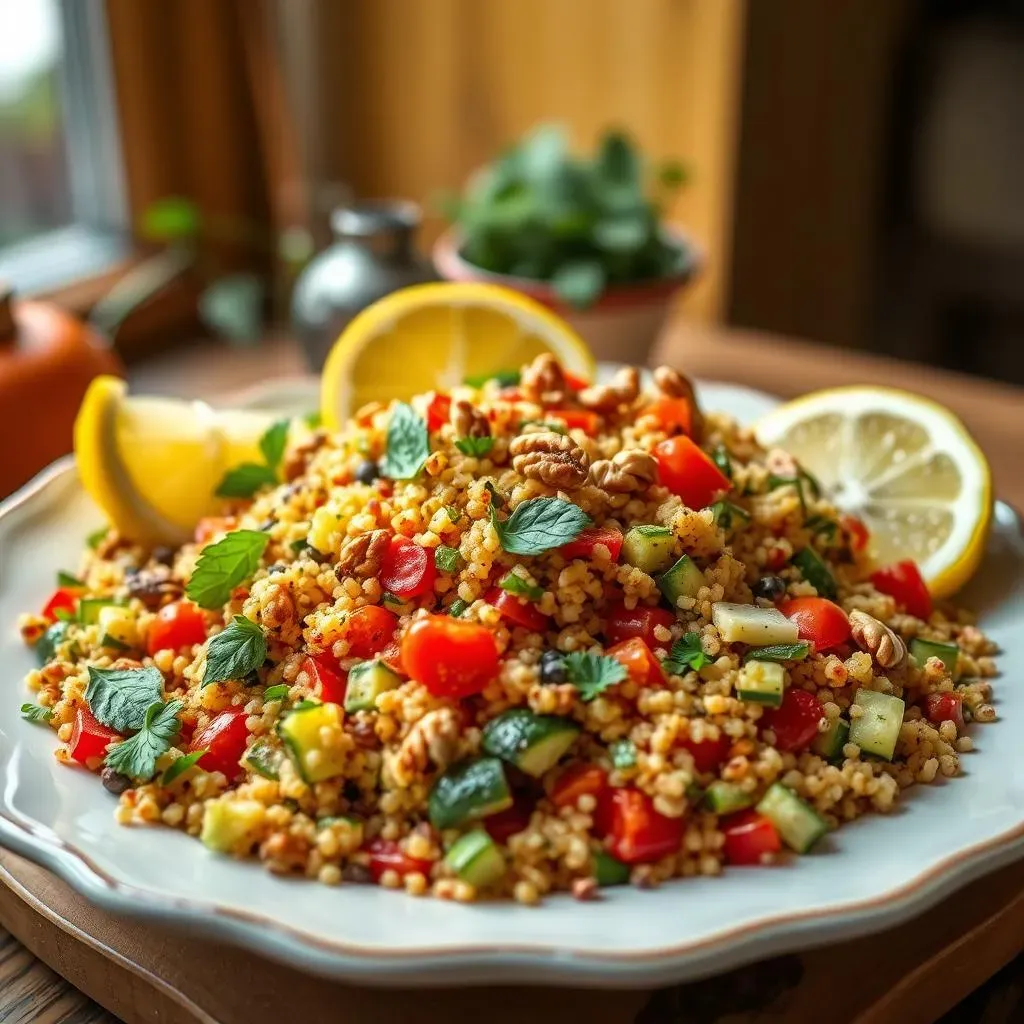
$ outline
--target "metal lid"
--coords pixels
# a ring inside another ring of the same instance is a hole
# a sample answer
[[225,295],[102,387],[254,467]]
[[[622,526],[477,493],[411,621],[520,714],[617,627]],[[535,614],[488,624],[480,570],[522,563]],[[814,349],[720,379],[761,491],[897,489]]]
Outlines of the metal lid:
[[351,237],[370,237],[387,234],[410,233],[419,226],[421,219],[421,208],[410,200],[370,200],[336,208],[331,215],[331,226],[336,234]]

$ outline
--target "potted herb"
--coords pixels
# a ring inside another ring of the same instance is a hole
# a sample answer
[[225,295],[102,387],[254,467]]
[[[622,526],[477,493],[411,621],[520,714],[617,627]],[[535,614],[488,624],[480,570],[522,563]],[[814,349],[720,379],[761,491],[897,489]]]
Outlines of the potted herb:
[[454,225],[435,245],[433,256],[439,275],[451,280],[495,282],[516,289],[563,313],[602,359],[643,362],[663,322],[674,293],[693,276],[699,265],[697,251],[683,233],[661,221],[666,200],[687,180],[684,168],[675,160],[650,168],[643,160],[627,135],[617,131],[606,132],[591,158],[571,155],[565,132],[557,125],[540,125],[498,159],[472,176],[462,195],[446,201],[446,211]]

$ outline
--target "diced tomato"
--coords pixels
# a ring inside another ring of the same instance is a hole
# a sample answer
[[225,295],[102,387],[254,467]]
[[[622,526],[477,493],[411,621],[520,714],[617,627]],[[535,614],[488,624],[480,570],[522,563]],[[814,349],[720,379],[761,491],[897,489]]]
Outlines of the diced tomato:
[[322,701],[342,705],[344,704],[347,687],[347,674],[342,671],[332,653],[325,652],[315,655],[310,655],[303,659],[299,669],[308,675],[313,685],[315,693]]
[[727,863],[734,865],[762,865],[768,856],[778,852],[781,848],[780,837],[773,823],[765,816],[753,810],[746,810],[730,816],[723,821],[721,826],[724,836],[724,852]]
[[71,757],[81,764],[88,766],[90,761],[103,758],[108,745],[113,741],[122,738],[120,734],[101,724],[87,708],[76,708],[71,736],[68,743],[68,749]]
[[841,515],[839,519],[840,526],[849,535],[851,549],[855,552],[862,552],[867,549],[870,539],[870,534],[866,526],[861,519],[852,515]]
[[626,668],[629,679],[641,686],[663,686],[667,681],[661,664],[648,645],[638,636],[612,646],[605,651],[606,656],[616,659]]
[[232,516],[225,517],[204,517],[199,520],[194,531],[194,539],[197,544],[204,545],[210,542],[214,536],[233,530],[237,523],[236,517]]
[[391,641],[377,655],[378,659],[386,665],[393,671],[402,676],[406,675],[403,663],[401,657],[401,645],[397,639]]
[[559,547],[558,552],[567,559],[591,557],[596,546],[600,544],[608,549],[612,561],[617,561],[623,544],[623,535],[619,530],[609,527],[590,527],[585,529],[572,541]]
[[574,392],[578,392],[590,386],[589,382],[583,378],[565,370],[563,374],[566,385]]
[[664,397],[653,402],[642,410],[642,416],[653,416],[657,421],[660,429],[671,436],[680,434],[689,435],[692,430],[692,409],[689,401],[684,398]]
[[781,613],[797,625],[800,639],[813,642],[817,650],[822,651],[839,646],[849,640],[851,633],[849,620],[845,612],[833,602],[825,598],[808,596],[793,598],[782,602],[779,606]]
[[441,392],[433,392],[427,408],[427,426],[430,433],[436,432],[449,421],[452,400],[450,396]]
[[659,481],[692,508],[697,509],[710,505],[718,493],[729,489],[731,483],[714,462],[698,445],[684,434],[661,442],[655,446],[654,454],[659,466]]
[[782,751],[798,752],[807,748],[817,735],[820,722],[825,713],[822,703],[812,694],[807,691],[796,688],[786,689],[780,708],[767,708],[760,718],[760,728],[771,729],[776,737],[775,746]]
[[513,804],[504,810],[486,817],[483,821],[483,825],[486,830],[495,841],[502,844],[506,843],[510,836],[523,831],[529,826],[532,814],[534,802],[532,798],[523,792],[515,795]]
[[186,600],[182,600],[166,605],[160,609],[149,628],[147,638],[147,650],[151,656],[164,649],[176,650],[201,643],[206,639],[206,620],[201,610],[194,604]]
[[926,621],[932,613],[932,598],[916,564],[911,560],[905,560],[878,570],[872,574],[871,581],[878,590],[892,597],[911,615]]
[[389,610],[377,605],[367,605],[356,610],[349,615],[344,624],[344,637],[349,645],[349,653],[354,657],[369,660],[385,649],[394,638],[399,622],[398,616]]
[[624,863],[631,864],[652,862],[678,851],[682,842],[684,822],[682,818],[668,818],[655,810],[652,798],[638,789],[628,787],[614,790],[612,797],[612,816],[610,852]]
[[545,415],[551,419],[557,419],[563,421],[568,429],[580,429],[589,437],[595,437],[599,432],[601,419],[598,414],[589,410],[560,410],[549,410]]
[[425,616],[413,622],[402,639],[402,660],[408,675],[422,683],[433,696],[464,697],[481,692],[498,673],[499,655],[494,636],[488,628],[479,624],[434,614]]
[[370,869],[374,882],[379,884],[384,873],[389,870],[396,872],[400,877],[417,872],[429,878],[432,865],[430,861],[412,857],[405,853],[396,842],[378,837],[370,842],[367,848],[370,855]]
[[963,712],[963,697],[961,693],[945,692],[928,694],[925,701],[926,715],[930,722],[937,725],[945,721],[953,721],[959,734],[965,727]]
[[202,770],[211,773],[219,770],[230,782],[240,773],[240,760],[246,749],[249,733],[246,723],[247,716],[244,707],[235,706],[219,713],[200,731],[194,734],[190,746],[191,751],[206,750],[197,763]]
[[673,611],[660,607],[638,606],[630,611],[621,602],[609,609],[604,632],[608,644],[617,644],[624,640],[638,637],[651,647],[665,646],[666,642],[657,639],[654,632],[657,627],[669,628],[677,622],[677,616]]
[[576,807],[581,796],[588,795],[595,797],[596,807],[592,815],[595,834],[602,837],[611,829],[611,800],[613,791],[608,782],[608,774],[602,767],[596,764],[581,762],[569,766],[558,775],[551,790],[550,799],[556,807]]
[[437,575],[433,551],[425,549],[408,538],[400,536],[393,536],[384,555],[379,578],[385,589],[400,597],[409,598],[423,595],[431,591]]
[[43,607],[42,615],[50,624],[57,620],[57,612],[62,611],[73,616],[76,610],[80,591],[74,588],[62,587],[54,592]]
[[687,738],[679,741],[680,745],[690,752],[693,758],[695,767],[698,772],[704,773],[715,772],[728,757],[730,746],[730,739],[721,731],[717,739],[704,739],[697,741]]
[[498,587],[492,587],[485,596],[485,600],[496,608],[509,623],[535,631],[545,631],[549,624],[549,617],[540,612],[533,602],[519,597]]

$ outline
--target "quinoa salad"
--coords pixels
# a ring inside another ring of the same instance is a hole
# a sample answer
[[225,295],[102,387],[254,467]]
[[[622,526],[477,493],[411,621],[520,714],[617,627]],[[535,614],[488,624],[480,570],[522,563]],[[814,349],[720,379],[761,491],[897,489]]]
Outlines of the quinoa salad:
[[22,616],[21,634],[37,655],[23,716],[54,731],[58,762],[95,773],[120,823],[182,829],[212,850],[331,885],[371,884],[459,901],[507,897],[529,905],[558,890],[589,900],[611,885],[655,886],[672,878],[720,874],[726,865],[768,865],[811,852],[827,834],[864,813],[893,811],[904,789],[957,775],[973,743],[964,726],[993,720],[994,646],[963,611],[934,603],[913,561],[875,565],[865,525],[833,508],[813,477],[784,451],[760,449],[751,430],[699,408],[687,377],[661,366],[646,390],[632,368],[597,386],[574,378],[543,354],[519,371],[398,402],[366,405],[332,435],[310,420],[275,423],[260,441],[267,465],[236,467],[222,481],[220,514],[199,521],[193,539],[179,547],[144,547],[110,529],[96,533],[41,612]]

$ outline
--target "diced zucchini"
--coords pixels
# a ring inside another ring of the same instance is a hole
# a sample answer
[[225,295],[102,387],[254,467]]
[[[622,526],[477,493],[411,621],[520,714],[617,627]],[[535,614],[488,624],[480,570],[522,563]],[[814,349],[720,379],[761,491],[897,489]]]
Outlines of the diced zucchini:
[[741,700],[765,704],[772,707],[779,707],[782,703],[786,677],[786,673],[781,664],[771,661],[751,660],[743,666],[736,688],[737,695]]
[[486,752],[507,761],[529,775],[539,777],[556,764],[573,743],[580,728],[569,719],[550,715],[538,715],[525,708],[514,708],[504,712],[489,722],[484,730],[482,745]]
[[605,887],[629,884],[631,872],[631,867],[601,848],[594,850],[593,857],[593,865],[594,877],[600,887]]
[[634,767],[637,762],[637,753],[635,745],[632,740],[627,738],[614,741],[609,745],[609,752],[614,769],[628,769]]
[[674,539],[672,531],[667,527],[655,525],[642,525],[631,528],[625,535],[621,552],[623,561],[652,576],[664,570],[671,564]]
[[265,818],[266,807],[257,800],[239,799],[232,800],[223,799],[208,802],[205,807],[200,838],[204,845],[217,852],[244,855],[255,841]]
[[865,689],[857,689],[852,702],[861,708],[862,714],[858,717],[851,716],[849,742],[856,744],[864,752],[890,761],[894,755],[905,712],[905,701],[895,696]]
[[331,749],[324,746],[321,734],[322,729],[338,730],[342,729],[343,713],[339,706],[330,702],[304,707],[298,706],[287,714],[278,725],[278,731],[303,779],[310,784],[341,775],[345,770],[346,755],[340,747]]
[[956,644],[918,638],[914,638],[910,645],[910,652],[916,663],[923,667],[928,658],[936,657],[943,663],[953,680],[957,680],[959,676],[958,666],[959,654],[959,648]]
[[829,830],[828,823],[812,808],[788,788],[780,783],[773,783],[757,806],[757,810],[771,821],[785,843],[797,853],[807,853]]
[[350,671],[346,685],[344,708],[347,714],[362,710],[376,710],[376,699],[385,692],[395,689],[402,684],[402,678],[379,659],[356,664]]
[[436,829],[444,829],[458,826],[470,820],[476,820],[505,809],[512,805],[512,796],[508,786],[501,760],[494,756],[459,763],[446,770],[436,781],[429,796],[428,807],[429,819]]
[[98,623],[101,610],[107,608],[123,608],[127,602],[123,599],[109,598],[80,598],[78,606],[77,618],[82,624],[93,625]]
[[810,650],[810,644],[804,641],[793,644],[782,644],[753,648],[747,651],[743,657],[743,664],[754,660],[765,661],[775,661],[780,662],[792,660],[796,661],[805,659],[808,655]]
[[739,642],[755,645],[784,645],[796,644],[798,640],[797,624],[785,617],[777,608],[763,608],[753,605],[725,602],[718,602],[712,605],[712,617],[721,639],[727,642]]
[[482,829],[475,829],[461,836],[450,848],[445,857],[445,863],[458,877],[471,884],[478,889],[484,889],[494,885],[504,876],[506,869],[506,862],[498,846],[487,832]]
[[[128,608],[117,605],[108,605],[99,609],[97,620],[102,641],[105,646],[129,648],[134,647],[138,640],[135,614]],[[115,642],[111,644],[107,643],[108,638]]]
[[270,737],[264,736],[256,740],[248,749],[243,756],[241,762],[243,767],[263,777],[275,781],[279,780],[280,766],[286,755],[284,749]]
[[831,600],[835,600],[837,593],[837,587],[834,577],[825,562],[813,548],[807,547],[796,553],[791,559],[791,563],[799,569],[805,580],[813,586],[819,594]]
[[708,808],[715,813],[725,815],[750,807],[755,801],[755,797],[737,785],[721,780],[715,780],[708,787],[704,794],[704,801]]
[[848,721],[838,717],[831,721],[827,731],[818,734],[812,742],[811,749],[820,756],[829,761],[840,761],[844,758],[843,749],[849,739],[850,727]]
[[45,665],[54,658],[57,648],[67,637],[69,623],[64,621],[57,621],[50,625],[37,642],[34,649],[39,666]]
[[695,597],[700,589],[705,585],[704,575],[688,555],[683,555],[673,566],[656,579],[659,588],[673,608],[677,607],[677,602],[680,597]]
[[746,510],[722,498],[710,506],[714,519],[714,523],[727,533],[744,527],[749,523],[751,516]]

